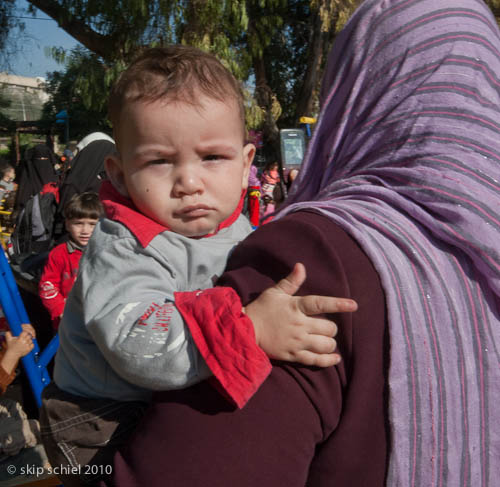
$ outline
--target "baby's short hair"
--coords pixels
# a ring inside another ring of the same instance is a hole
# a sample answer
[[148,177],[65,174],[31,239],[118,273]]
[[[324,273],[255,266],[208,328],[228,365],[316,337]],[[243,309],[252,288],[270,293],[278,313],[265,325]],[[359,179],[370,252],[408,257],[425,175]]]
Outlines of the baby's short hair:
[[116,139],[116,129],[119,125],[122,109],[127,103],[139,101],[152,102],[163,99],[197,104],[200,94],[224,102],[230,97],[234,99],[240,112],[243,135],[245,130],[245,119],[244,98],[240,83],[224,65],[213,55],[192,46],[176,45],[166,47],[149,48],[136,58],[132,63],[121,75],[115,84],[111,92],[108,104],[108,115],[113,125]]
[[10,164],[7,160],[0,156],[0,179],[4,179],[3,178],[7,172],[13,169],[15,169],[13,165]]
[[93,192],[82,193],[73,195],[64,208],[64,216],[66,220],[86,218],[93,219],[98,219],[103,215],[104,211],[101,201],[100,201],[97,193]]

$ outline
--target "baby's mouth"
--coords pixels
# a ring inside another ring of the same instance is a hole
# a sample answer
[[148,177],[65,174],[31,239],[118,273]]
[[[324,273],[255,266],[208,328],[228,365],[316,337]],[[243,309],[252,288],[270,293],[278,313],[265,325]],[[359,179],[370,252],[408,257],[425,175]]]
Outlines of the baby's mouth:
[[178,213],[179,216],[185,218],[195,218],[205,216],[210,213],[211,209],[209,206],[201,204],[197,205],[192,205],[182,208]]

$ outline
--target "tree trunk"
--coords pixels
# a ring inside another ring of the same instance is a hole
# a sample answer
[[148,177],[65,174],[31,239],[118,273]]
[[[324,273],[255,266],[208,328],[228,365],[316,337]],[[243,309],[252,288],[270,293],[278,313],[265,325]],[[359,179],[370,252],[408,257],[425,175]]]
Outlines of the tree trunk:
[[321,31],[321,19],[316,9],[311,19],[311,29],[309,39],[309,47],[307,59],[307,63],[305,76],[297,96],[295,118],[297,124],[301,116],[312,116],[314,107],[315,94],[318,89],[320,69],[323,58],[324,46],[326,39],[326,34]]
[[[328,55],[335,36],[335,29],[331,27],[337,23],[338,17],[338,9],[328,0],[322,0],[311,14],[310,25],[309,47],[308,51],[306,71],[303,82],[298,93],[296,103],[296,123],[303,116],[312,116],[314,112],[314,103],[317,98],[317,94],[321,85],[321,81],[324,65],[324,58]],[[325,28],[324,21],[321,17],[320,12],[323,8],[323,16],[330,18],[327,24],[330,28]]]
[[255,91],[255,97],[259,106],[265,113],[264,123],[262,128],[263,132],[264,143],[267,147],[267,152],[271,152],[273,158],[277,160],[280,152],[279,130],[276,121],[273,116],[273,102],[276,98],[273,93],[267,81],[267,77],[264,62],[262,57],[253,56],[253,66],[255,74],[255,80],[256,84]]

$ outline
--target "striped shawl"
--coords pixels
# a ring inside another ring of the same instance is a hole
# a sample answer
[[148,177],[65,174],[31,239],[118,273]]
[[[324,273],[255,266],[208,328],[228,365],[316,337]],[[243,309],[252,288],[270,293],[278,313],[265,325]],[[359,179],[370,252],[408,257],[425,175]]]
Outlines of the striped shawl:
[[366,252],[381,277],[386,298],[390,334],[389,415],[392,442],[387,484],[393,486],[500,486],[500,378],[500,32],[492,15],[482,0],[367,0],[360,6],[337,39],[329,59],[323,85],[322,112],[300,174],[278,218],[290,212],[307,208],[322,212],[352,235]]

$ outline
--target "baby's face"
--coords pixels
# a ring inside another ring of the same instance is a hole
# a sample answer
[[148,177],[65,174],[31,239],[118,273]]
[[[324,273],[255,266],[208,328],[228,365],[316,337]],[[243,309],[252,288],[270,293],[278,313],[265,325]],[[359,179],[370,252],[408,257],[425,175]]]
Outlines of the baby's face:
[[11,182],[14,181],[15,177],[15,171],[13,168],[5,171],[3,178],[3,180],[7,182]]
[[168,227],[173,231],[189,237],[200,236],[214,232],[219,224],[233,213],[239,203],[243,189],[247,187],[249,168],[256,150],[252,144],[244,145],[243,130],[236,103],[232,101],[222,102],[204,97],[194,105],[183,102],[158,101],[153,103],[135,102],[124,108],[121,118],[122,122],[117,140],[120,155],[106,160],[106,167],[113,184],[121,193],[129,196],[140,211],[157,222]]

